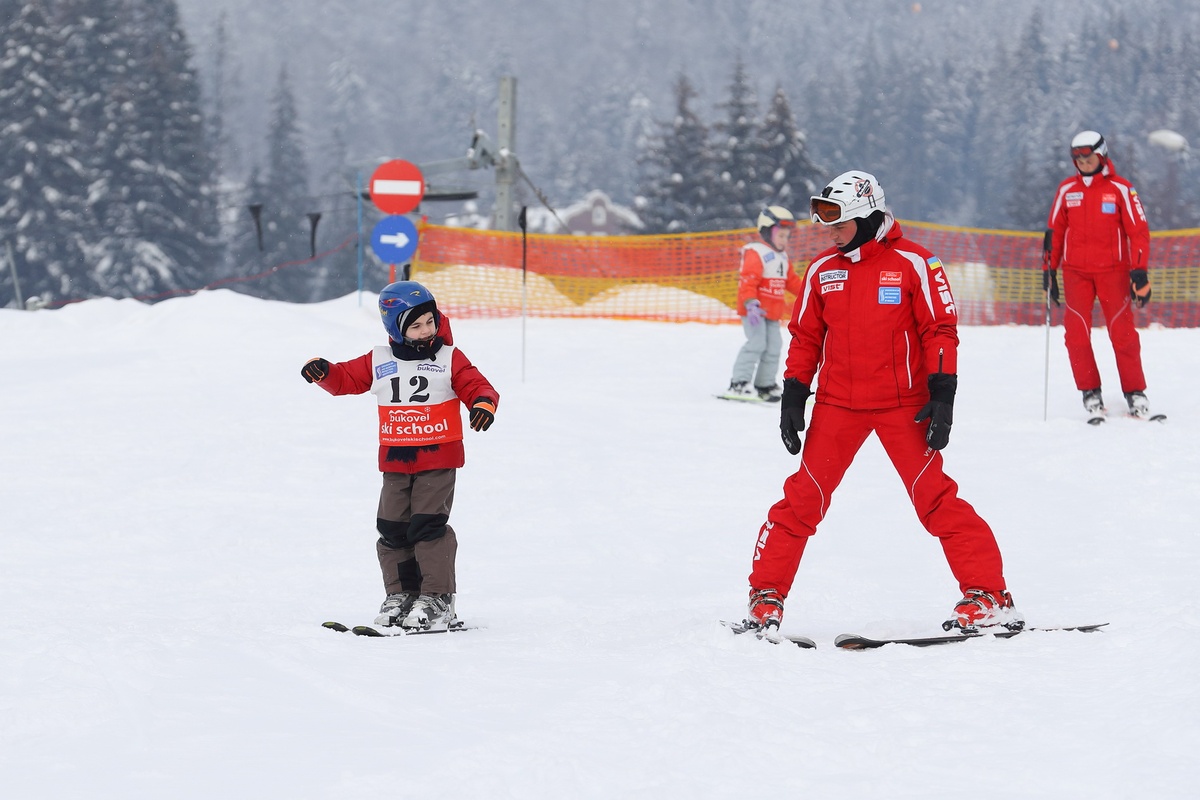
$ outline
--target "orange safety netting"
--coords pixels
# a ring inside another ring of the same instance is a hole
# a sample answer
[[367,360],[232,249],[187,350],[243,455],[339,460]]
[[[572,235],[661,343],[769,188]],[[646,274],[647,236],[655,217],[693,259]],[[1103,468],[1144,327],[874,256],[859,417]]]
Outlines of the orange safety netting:
[[[753,229],[714,233],[612,237],[536,235],[423,225],[419,229],[419,245],[411,276],[429,287],[449,315],[466,318],[518,316],[612,318],[715,323],[734,322],[740,246],[758,239]],[[947,269],[962,325],[1045,324],[1045,304],[1041,272],[1042,233],[971,229],[902,221],[906,234],[939,257]],[[1153,297],[1147,308],[1135,310],[1139,325],[1157,323],[1170,327],[1200,327],[1200,229],[1153,233],[1150,268]],[[825,234],[806,223],[799,225],[789,253],[798,270],[829,244]],[[1053,309],[1053,322],[1061,323],[1061,308]],[[1104,324],[1097,305],[1093,324]]]

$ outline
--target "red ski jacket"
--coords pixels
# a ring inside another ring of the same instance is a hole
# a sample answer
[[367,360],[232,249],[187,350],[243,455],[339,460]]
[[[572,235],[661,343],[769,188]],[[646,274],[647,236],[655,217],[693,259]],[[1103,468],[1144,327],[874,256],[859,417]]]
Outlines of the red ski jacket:
[[927,375],[934,372],[957,373],[957,318],[955,304],[942,263],[926,249],[904,238],[899,224],[892,221],[881,240],[875,239],[846,255],[835,247],[822,252],[810,264],[789,327],[792,337],[786,361],[785,376],[809,385],[817,378],[816,401],[859,411],[923,405],[929,398]]
[[[429,470],[459,468],[465,464],[465,450],[461,439],[436,445],[410,448],[379,447],[378,458],[380,471],[412,474]],[[332,395],[361,394],[370,391],[373,383],[372,352],[351,360],[331,364],[329,375],[317,384]],[[451,383],[456,395],[468,404],[482,396],[498,406],[499,394],[460,349],[454,348],[451,363]],[[445,340],[453,340],[445,316],[437,334]],[[394,451],[408,451],[401,455]]]
[[1051,251],[1047,267],[1054,270],[1061,264],[1064,268],[1093,274],[1115,270],[1146,269],[1149,256],[1150,234],[1148,223],[1137,192],[1127,180],[1118,175],[1108,161],[1100,173],[1087,177],[1077,174],[1059,184],[1050,212],[1048,226],[1052,233]]
[[774,250],[763,244],[751,243],[742,248],[742,261],[739,274],[737,311],[740,317],[746,317],[745,302],[751,299],[758,300],[768,320],[779,320],[785,315],[786,309],[785,291],[798,296],[802,287],[801,277],[792,270],[787,255]]

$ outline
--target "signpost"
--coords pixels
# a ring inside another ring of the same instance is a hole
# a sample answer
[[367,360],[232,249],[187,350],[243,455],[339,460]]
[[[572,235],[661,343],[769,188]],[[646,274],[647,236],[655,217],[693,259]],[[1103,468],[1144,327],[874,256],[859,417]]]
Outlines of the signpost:
[[416,209],[425,193],[425,183],[420,169],[410,162],[402,160],[391,160],[379,166],[370,177],[369,191],[372,201],[384,214],[397,215],[406,214]]
[[385,162],[377,167],[371,176],[368,189],[372,201],[380,211],[389,215],[376,224],[372,234],[372,247],[377,256],[385,263],[390,264],[390,281],[395,282],[395,265],[407,263],[415,253],[418,237],[415,224],[403,215],[414,211],[419,205],[425,193],[425,181],[419,167],[408,161],[396,159]]
[[405,216],[388,216],[379,221],[373,229],[371,240],[373,250],[380,259],[391,266],[390,282],[395,282],[395,265],[407,263],[415,253],[418,242],[417,226]]

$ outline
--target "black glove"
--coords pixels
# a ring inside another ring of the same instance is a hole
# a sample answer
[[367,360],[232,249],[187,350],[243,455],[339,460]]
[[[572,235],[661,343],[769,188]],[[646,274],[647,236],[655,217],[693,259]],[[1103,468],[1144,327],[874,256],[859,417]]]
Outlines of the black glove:
[[1050,300],[1057,306],[1061,306],[1060,297],[1060,291],[1058,282],[1056,269],[1044,269],[1043,274],[1043,293],[1048,292]]
[[318,357],[309,360],[301,369],[301,374],[308,383],[319,383],[328,376],[330,369],[330,362],[323,358]]
[[793,378],[784,380],[781,401],[781,420],[780,427],[782,440],[789,453],[796,456],[801,450],[801,438],[798,432],[805,429],[805,408],[811,392],[810,387]]
[[1130,271],[1131,289],[1131,299],[1140,307],[1144,307],[1149,301],[1151,297],[1151,289],[1149,281],[1148,274],[1146,269],[1134,269]]
[[474,400],[471,407],[469,416],[471,428],[476,431],[485,431],[490,427],[494,420],[495,412],[495,404],[490,400],[483,397],[479,397]]
[[930,419],[926,435],[926,441],[933,450],[942,450],[947,446],[952,424],[952,411],[957,382],[956,374],[934,373],[928,376],[928,385],[930,393],[930,400],[914,418],[915,423]]

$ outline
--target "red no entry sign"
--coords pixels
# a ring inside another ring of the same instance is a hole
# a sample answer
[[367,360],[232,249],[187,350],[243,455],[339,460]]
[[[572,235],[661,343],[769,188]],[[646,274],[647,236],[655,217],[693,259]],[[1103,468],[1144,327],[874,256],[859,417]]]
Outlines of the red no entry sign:
[[419,204],[425,191],[424,179],[418,167],[410,162],[402,160],[392,160],[380,165],[372,175],[369,187],[369,193],[374,204],[386,214],[399,215],[413,211]]

